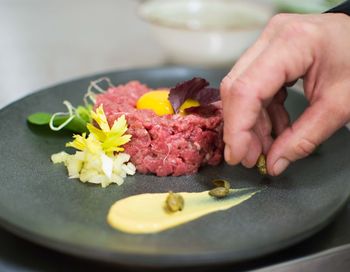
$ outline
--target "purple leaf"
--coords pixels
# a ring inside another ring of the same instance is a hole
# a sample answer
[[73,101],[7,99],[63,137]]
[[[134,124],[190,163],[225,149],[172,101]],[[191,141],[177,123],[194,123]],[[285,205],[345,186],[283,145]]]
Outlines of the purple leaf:
[[206,87],[199,91],[193,98],[194,99],[198,101],[201,105],[207,105],[220,100],[220,94],[219,89]]
[[190,98],[198,101],[202,105],[207,105],[216,101],[220,100],[219,90],[214,88],[205,88],[210,84],[207,80],[198,77],[194,77],[193,79],[177,84],[176,86],[170,89],[169,100],[173,108],[175,113],[178,113],[178,110],[185,101]]
[[188,114],[196,114],[200,115],[204,117],[208,117],[212,116],[219,110],[216,106],[212,105],[203,105],[205,106],[194,107],[186,108],[185,111]]

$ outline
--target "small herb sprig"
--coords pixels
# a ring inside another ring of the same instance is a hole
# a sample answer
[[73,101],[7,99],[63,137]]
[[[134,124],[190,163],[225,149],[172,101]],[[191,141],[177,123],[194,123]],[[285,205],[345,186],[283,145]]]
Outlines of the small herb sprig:
[[87,124],[91,123],[92,119],[91,112],[96,101],[96,94],[106,92],[98,85],[103,81],[107,82],[109,87],[114,87],[114,86],[109,78],[104,77],[91,82],[83,99],[85,104],[75,107],[68,101],[64,101],[63,104],[67,107],[67,112],[57,112],[53,114],[45,112],[40,112],[34,113],[28,116],[27,120],[30,124],[37,125],[48,125],[52,131],[59,131],[63,129],[69,130],[76,133],[88,133]]
[[83,106],[79,106],[76,108],[73,107],[69,101],[64,101],[63,104],[67,106],[68,112],[58,112],[53,114],[44,112],[39,112],[32,114],[27,117],[28,122],[34,125],[47,125],[54,131],[58,131],[64,128],[77,133],[81,133],[88,132],[86,126],[91,120],[90,112],[92,109],[92,105]]

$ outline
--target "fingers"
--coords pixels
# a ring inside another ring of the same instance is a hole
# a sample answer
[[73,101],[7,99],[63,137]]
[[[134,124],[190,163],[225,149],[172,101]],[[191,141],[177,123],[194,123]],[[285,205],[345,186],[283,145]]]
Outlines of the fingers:
[[251,168],[255,166],[258,157],[262,152],[262,147],[260,141],[257,134],[253,133],[251,135],[251,140],[249,143],[248,149],[249,151],[245,157],[242,162],[242,166],[243,165],[248,168]]
[[272,145],[267,158],[267,164],[268,172],[272,175],[278,175],[286,169],[291,162],[310,155],[319,144],[325,140],[338,129],[345,124],[349,117],[348,113],[344,114],[345,111],[340,111],[336,105],[341,105],[341,103],[324,99],[320,99],[309,107],[305,111],[293,125],[281,134]]
[[260,114],[261,108],[261,102],[258,98],[240,94],[239,92],[229,90],[222,92],[222,93],[224,124],[224,141],[226,145],[225,148],[225,158],[228,163],[235,164],[241,163],[253,147],[255,151],[258,147],[261,151],[261,145],[256,135],[252,130]]
[[[262,125],[266,120],[266,114],[261,119],[256,129],[256,132],[251,132],[247,129],[246,133],[241,133],[241,135],[235,135],[235,131],[227,126],[224,129],[224,133],[226,141],[225,152],[226,161],[231,164],[237,164],[243,159],[242,164],[249,168],[254,166],[258,156],[260,155],[263,150],[262,149],[266,150],[271,144],[271,140],[260,141],[259,137],[268,138],[266,135],[270,133],[271,129],[265,129],[270,125]],[[233,82],[254,60],[267,46],[275,33],[276,29],[270,26],[271,27],[266,27],[258,39],[240,58],[228,74],[223,80],[220,89],[230,89]],[[222,99],[227,105],[222,107],[226,113],[224,116],[231,116],[231,109],[237,106],[231,105],[234,100],[230,98],[226,99]],[[276,20],[280,22],[287,20],[281,16],[276,16],[274,22],[270,22],[270,25],[277,24]],[[252,124],[247,125],[250,127],[254,125],[255,116],[251,116]],[[260,105],[255,105],[257,113],[259,110]],[[236,142],[243,145],[235,147]],[[230,141],[233,137],[237,141]],[[245,106],[241,104],[243,111]],[[272,124],[269,120],[267,124]],[[240,122],[238,120],[232,123]]]
[[262,108],[260,115],[257,120],[257,122],[253,130],[256,134],[259,139],[262,146],[262,149],[260,153],[255,156],[254,164],[257,160],[258,156],[262,153],[267,154],[268,151],[273,141],[271,134],[272,125],[269,114],[267,113],[266,109]]
[[[299,15],[290,20],[285,16],[274,17],[270,25],[253,47],[246,52],[223,80],[220,88],[222,100],[224,123],[225,158],[229,164],[241,163],[248,167],[252,166],[260,152],[267,153],[267,169],[270,174],[279,175],[291,162],[309,155],[314,149],[318,145],[343,125],[350,119],[350,110],[347,104],[350,99],[350,94],[349,90],[350,82],[348,75],[345,71],[349,71],[349,66],[345,60],[348,55],[344,55],[349,44],[344,39],[346,33],[345,29],[350,29],[349,17],[339,17],[328,15]],[[281,91],[282,87],[292,83],[300,77],[304,77],[305,96],[311,104],[294,124],[289,128],[289,117],[283,105],[285,97],[285,91]],[[272,127],[278,136],[273,143],[269,135]],[[325,39],[326,34],[331,35],[334,39]],[[328,27],[331,22],[332,28]]]
[[271,102],[267,109],[267,111],[270,117],[273,129],[273,133],[277,136],[281,134],[289,125],[290,121],[289,115],[284,106],[285,99],[287,98],[287,92],[285,88],[282,88],[275,96]]
[[246,69],[254,60],[268,45],[271,38],[270,35],[265,34],[265,36],[261,36],[246,52],[242,55],[236,63],[223,81],[228,80],[228,81],[232,81],[236,79],[242,72],[246,70]]
[[[226,144],[225,153],[225,158],[231,159],[237,156],[241,156],[236,151],[242,150],[247,154],[242,161],[243,165],[248,168],[255,166],[257,159],[261,153],[267,154],[273,140],[271,136],[271,122],[269,117],[265,109],[262,110],[258,118],[257,124],[255,126],[252,131],[249,131],[240,135],[241,139],[237,142],[241,142],[246,143],[240,148],[233,147]],[[231,135],[238,140],[239,135]],[[229,161],[233,165],[239,162],[235,162]],[[231,149],[232,149],[235,154],[231,154]]]
[[242,161],[242,165],[248,168],[254,167],[256,164],[256,162],[261,153],[267,154],[268,151],[273,141],[271,134],[271,122],[268,113],[263,108],[259,116],[256,124],[251,133],[251,140],[248,147],[248,151],[246,156]]
[[[256,145],[260,144],[262,150],[262,142],[256,143],[256,134],[252,131],[256,125],[264,105],[269,103],[285,82],[292,82],[305,73],[312,63],[312,54],[305,49],[303,38],[301,38],[292,44],[288,44],[283,38],[276,38],[269,46],[262,51],[246,69],[246,70],[235,79],[225,80],[221,86],[221,94],[223,103],[224,129],[224,141],[230,151],[225,151],[227,163],[236,164],[243,161],[250,165],[250,160],[256,155],[250,154],[250,146],[254,147],[257,151]],[[273,120],[277,124],[282,124],[285,120],[279,121]],[[275,110],[283,112],[281,108]]]
[[254,44],[244,52],[228,74],[225,80],[232,81],[236,79],[240,74],[244,72],[255,59],[255,58],[261,54],[270,43],[276,33],[283,24],[289,20],[293,18],[299,16],[292,14],[278,14],[272,18],[266,27],[262,32],[260,36]]
[[242,162],[243,166],[250,168],[256,165],[256,161],[261,153],[267,154],[273,142],[273,139],[271,135],[272,126],[274,126],[275,133],[278,135],[284,130],[286,129],[289,123],[289,117],[287,112],[284,107],[284,102],[287,96],[287,91],[283,87],[277,94],[269,106],[269,114],[266,109],[262,108],[261,112],[253,129],[253,133],[252,135],[255,139],[250,143],[249,150],[246,157]]

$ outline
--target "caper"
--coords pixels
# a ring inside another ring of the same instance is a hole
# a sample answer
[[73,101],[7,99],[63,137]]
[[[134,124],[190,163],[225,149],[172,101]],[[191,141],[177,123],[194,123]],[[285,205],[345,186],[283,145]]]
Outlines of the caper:
[[183,197],[179,194],[178,193],[174,193],[171,191],[170,191],[166,199],[165,203],[165,207],[166,211],[170,212],[174,212],[181,211],[184,207],[184,201]]
[[224,187],[217,187],[209,191],[209,195],[217,198],[221,198],[226,197],[229,193],[229,189]]
[[260,154],[257,161],[256,165],[260,174],[263,175],[267,175],[266,158],[264,154]]
[[266,164],[266,158],[264,154],[260,154],[257,161],[256,166],[259,167],[264,167]]
[[219,187],[223,187],[227,189],[230,189],[230,183],[228,181],[221,179],[215,179],[211,182],[216,186]]

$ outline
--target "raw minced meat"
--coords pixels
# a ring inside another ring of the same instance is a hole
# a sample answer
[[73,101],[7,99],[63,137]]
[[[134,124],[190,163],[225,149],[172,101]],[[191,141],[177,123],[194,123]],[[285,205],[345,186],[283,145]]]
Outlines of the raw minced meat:
[[102,104],[110,125],[121,115],[125,114],[128,124],[128,133],[132,135],[131,141],[125,145],[125,153],[129,153],[132,162],[140,173],[153,173],[159,176],[166,176],[170,175],[177,176],[196,173],[201,165],[217,165],[221,162],[224,144],[222,138],[222,130],[223,124],[221,108],[213,105],[206,107],[187,115],[183,116],[176,114],[159,116],[150,110],[140,110],[136,109],[136,102],[142,95],[151,89],[137,81],[132,81],[126,84],[111,88],[106,92],[97,96],[96,103],[96,107]]

